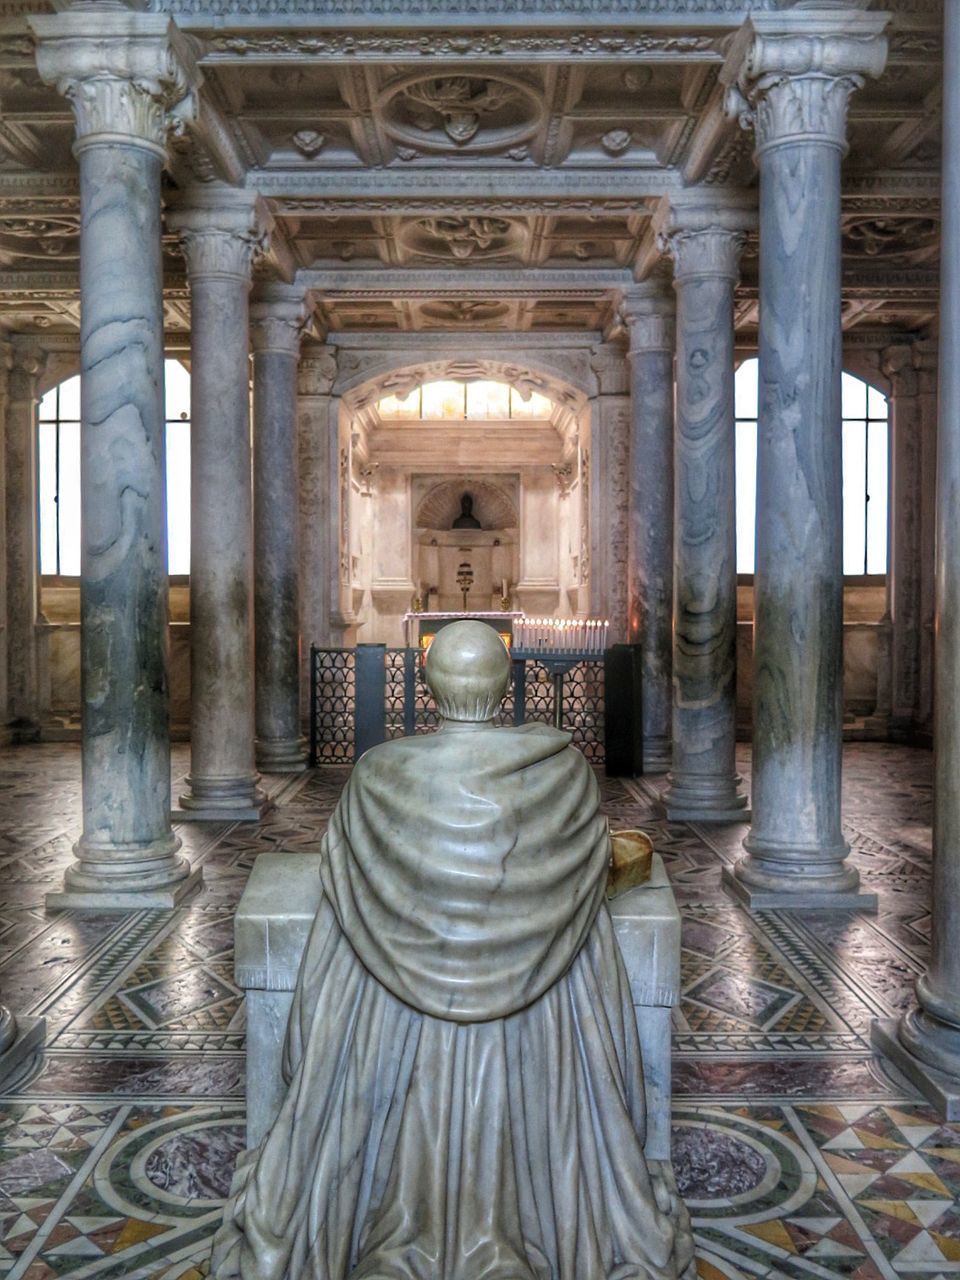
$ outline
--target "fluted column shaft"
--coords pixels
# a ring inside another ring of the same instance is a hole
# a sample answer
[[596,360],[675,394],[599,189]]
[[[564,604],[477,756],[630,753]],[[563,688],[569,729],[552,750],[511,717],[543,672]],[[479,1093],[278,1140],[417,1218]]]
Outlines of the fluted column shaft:
[[299,466],[297,424],[297,365],[304,310],[302,288],[271,284],[261,291],[251,309],[254,356],[254,449],[256,756],[258,766],[269,772],[301,772],[307,759],[300,727],[300,574],[299,551]]
[[862,81],[854,70],[879,71],[883,67],[882,14],[809,11],[770,15],[770,22],[754,24],[758,33],[741,80],[745,109],[755,126],[760,177],[760,292],[758,494],[755,602],[752,829],[730,885],[753,906],[872,906],[876,900],[857,895],[858,872],[845,862],[849,850],[841,829],[840,794],[842,733],[842,551],[840,177],[849,93]]
[[109,910],[173,906],[200,878],[180,855],[170,823],[164,377],[160,185],[170,107],[182,101],[195,74],[190,52],[166,18],[93,4],[30,20],[38,39],[37,65],[44,81],[57,84],[74,105],[81,192],[80,296],[81,300],[81,635],[83,830],[62,894],[48,895],[48,906]]
[[7,633],[6,638],[8,718],[14,741],[36,741],[40,731],[40,701],[36,629],[39,613],[38,547],[37,530],[37,422],[38,380],[45,358],[34,343],[13,343],[5,417],[6,469],[5,481],[5,512]]
[[673,752],[665,805],[669,818],[714,821],[743,820],[748,816],[736,769],[736,558],[734,376],[734,294],[744,230],[754,218],[743,202],[722,208],[674,209],[662,237],[674,259],[677,301],[674,550]]
[[249,295],[253,260],[264,236],[257,199],[252,193],[210,186],[189,193],[168,218],[168,224],[180,233],[189,273],[191,303],[191,765],[187,792],[180,797],[184,818],[257,820],[266,806],[255,764],[252,477],[249,387]]
[[930,953],[927,967],[917,984],[917,1005],[896,1024],[880,1023],[874,1028],[874,1041],[942,1109],[948,1120],[960,1120],[960,792],[956,786],[960,763],[960,361],[956,360],[960,337],[960,5],[945,4],[941,255],[939,400],[936,501],[936,550],[933,855],[932,859]]
[[641,284],[624,296],[620,310],[628,329],[631,402],[628,639],[640,646],[642,683],[642,760],[644,773],[665,772],[671,763],[672,681],[674,444],[674,387],[675,301],[669,284],[659,279]]

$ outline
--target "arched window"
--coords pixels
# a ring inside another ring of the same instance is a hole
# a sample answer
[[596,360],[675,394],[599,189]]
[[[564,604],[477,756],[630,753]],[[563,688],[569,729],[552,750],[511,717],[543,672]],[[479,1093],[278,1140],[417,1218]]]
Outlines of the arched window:
[[419,420],[428,421],[474,420],[491,421],[550,419],[556,406],[549,398],[531,390],[526,394],[507,383],[494,380],[479,379],[471,382],[444,380],[426,382],[413,388],[405,395],[389,395],[381,399],[377,406],[380,418],[385,421]]
[[[842,373],[843,567],[846,576],[882,575],[887,572],[888,477],[889,418],[887,397],[859,378],[846,372]],[[735,376],[737,519],[737,573],[753,574],[755,565],[755,525],[758,395],[758,361],[754,358],[742,362]]]
[[[80,377],[75,375],[48,391],[40,401],[38,417],[39,523],[40,570],[42,575],[78,576],[80,572]],[[168,565],[170,575],[189,574],[190,546],[190,375],[178,360],[165,360]]]

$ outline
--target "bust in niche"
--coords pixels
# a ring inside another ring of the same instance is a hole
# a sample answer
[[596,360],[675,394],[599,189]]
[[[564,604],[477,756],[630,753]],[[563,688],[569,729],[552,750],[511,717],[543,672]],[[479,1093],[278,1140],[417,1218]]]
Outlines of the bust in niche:
[[605,899],[611,848],[596,778],[568,734],[538,722],[497,729],[495,715],[512,676],[509,654],[493,627],[462,620],[439,630],[426,659],[425,676],[442,721],[438,733],[381,743],[358,761],[322,839],[322,897],[300,969],[283,1055],[288,1095],[262,1144],[241,1158],[211,1260],[214,1280],[617,1280],[695,1280],[693,1245],[686,1209],[643,1153],[645,1109],[641,1056],[630,990]]
[[481,529],[482,525],[473,513],[473,497],[471,493],[466,492],[461,495],[461,512],[455,519],[452,526],[453,529]]

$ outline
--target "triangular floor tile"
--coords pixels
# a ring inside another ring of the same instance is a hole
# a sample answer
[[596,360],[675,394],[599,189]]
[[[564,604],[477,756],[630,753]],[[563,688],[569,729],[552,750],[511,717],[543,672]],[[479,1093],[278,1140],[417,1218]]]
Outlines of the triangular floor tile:
[[865,1251],[852,1248],[830,1239],[823,1239],[805,1253],[805,1258],[812,1259],[820,1259],[850,1257],[861,1257]]
[[842,1220],[839,1216],[821,1217],[797,1217],[791,1216],[787,1221],[815,1234],[826,1235]]
[[97,1244],[83,1236],[78,1236],[46,1252],[48,1257],[80,1257],[91,1258],[104,1256],[104,1252]]
[[931,1263],[938,1264],[943,1262],[944,1255],[928,1231],[922,1231],[917,1234],[892,1260],[899,1271],[901,1264],[909,1263],[914,1264]]
[[916,1217],[925,1227],[929,1228],[945,1213],[953,1208],[953,1202],[936,1199],[911,1199],[907,1203]]

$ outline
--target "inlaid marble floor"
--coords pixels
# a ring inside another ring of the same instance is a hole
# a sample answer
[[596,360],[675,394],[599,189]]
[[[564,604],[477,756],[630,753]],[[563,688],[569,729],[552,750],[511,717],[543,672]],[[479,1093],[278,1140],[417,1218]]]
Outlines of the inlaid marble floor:
[[[879,916],[766,914],[751,917],[724,897],[719,870],[736,856],[744,827],[703,828],[653,819],[649,783],[604,782],[605,808],[616,826],[644,826],[665,857],[684,917],[684,997],[675,1022],[675,1153],[679,1180],[693,1213],[704,1280],[756,1276],[915,1280],[960,1277],[960,1128],[943,1127],[916,1094],[870,1053],[871,1019],[898,1013],[907,1003],[926,948],[931,759],[927,752],[873,745],[850,745],[845,756],[846,824],[856,862],[881,899]],[[199,824],[180,829],[192,858],[205,869],[203,893],[174,913],[143,912],[125,916],[44,915],[43,894],[60,881],[79,822],[79,755],[74,746],[56,745],[0,751],[0,992],[15,1010],[47,1018],[45,1057],[0,1097],[0,1277],[9,1280],[61,1277],[193,1277],[206,1254],[243,1132],[243,1002],[232,976],[232,914],[259,851],[315,848],[346,774],[341,768],[270,782],[279,804],[259,826]],[[186,772],[186,749],[176,749],[176,772]]]

